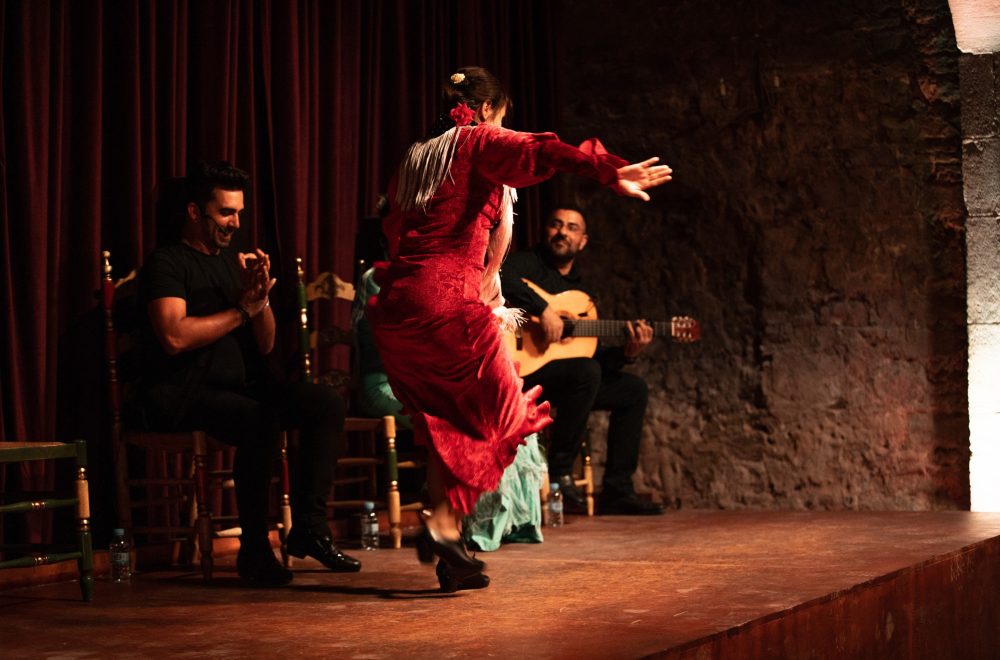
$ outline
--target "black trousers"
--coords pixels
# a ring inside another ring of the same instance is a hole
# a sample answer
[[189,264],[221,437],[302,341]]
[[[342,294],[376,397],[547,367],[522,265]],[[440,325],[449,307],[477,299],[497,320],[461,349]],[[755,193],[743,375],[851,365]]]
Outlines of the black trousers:
[[342,432],[345,415],[345,404],[336,390],[325,385],[304,383],[269,383],[236,391],[204,387],[191,399],[186,413],[178,425],[182,429],[202,429],[213,437],[237,448],[234,463],[234,480],[243,544],[266,538],[269,486],[274,470],[279,430],[296,428],[300,430],[298,451],[293,454],[291,504],[294,524],[328,535],[325,504],[329,494],[336,462],[342,450]]
[[603,494],[611,498],[628,495],[634,492],[632,476],[637,468],[643,421],[648,400],[648,386],[639,376],[625,372],[603,370],[596,360],[589,358],[573,358],[553,361],[524,378],[525,390],[538,384],[543,387],[541,400],[548,400],[557,409],[555,419],[549,430],[548,462],[550,475],[569,475],[583,441],[590,410],[607,410],[611,412],[607,443],[607,459],[603,483]]

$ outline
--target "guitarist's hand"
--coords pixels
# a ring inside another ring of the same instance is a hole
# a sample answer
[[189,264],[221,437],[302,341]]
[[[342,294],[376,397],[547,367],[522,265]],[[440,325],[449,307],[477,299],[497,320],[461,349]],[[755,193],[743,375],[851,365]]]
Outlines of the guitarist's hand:
[[624,347],[624,354],[627,359],[633,359],[653,340],[653,328],[643,318],[633,323],[627,321],[626,326],[630,338]]
[[546,307],[542,312],[539,318],[539,321],[544,333],[546,342],[549,344],[557,343],[561,341],[564,329],[564,322],[561,316],[550,307]]

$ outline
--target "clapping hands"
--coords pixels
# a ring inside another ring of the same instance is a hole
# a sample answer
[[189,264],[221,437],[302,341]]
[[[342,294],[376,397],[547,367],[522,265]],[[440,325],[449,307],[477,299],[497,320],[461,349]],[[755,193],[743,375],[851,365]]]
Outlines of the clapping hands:
[[255,253],[241,253],[237,255],[242,272],[242,291],[240,299],[240,305],[252,318],[262,311],[269,303],[268,297],[271,289],[276,282],[276,278],[271,278],[269,273],[270,265],[269,256],[260,249],[256,249]]

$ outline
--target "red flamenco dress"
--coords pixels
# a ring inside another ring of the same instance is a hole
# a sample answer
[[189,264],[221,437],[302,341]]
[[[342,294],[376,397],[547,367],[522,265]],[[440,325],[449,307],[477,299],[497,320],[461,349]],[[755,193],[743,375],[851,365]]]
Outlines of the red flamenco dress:
[[577,148],[560,142],[553,133],[529,134],[482,124],[457,127],[411,148],[390,191],[391,211],[384,224],[390,247],[390,262],[375,271],[381,290],[369,309],[375,338],[392,390],[412,416],[416,442],[434,447],[445,467],[445,491],[454,509],[469,514],[481,492],[493,490],[525,437],[550,424],[549,403],[535,404],[541,388],[522,393],[522,382],[502,340],[502,299],[499,295],[498,262],[503,260],[506,243],[497,251],[490,235],[504,231],[509,244],[514,188],[539,183],[559,171],[587,176],[611,187],[617,183],[617,169],[627,162],[606,153],[596,139]]

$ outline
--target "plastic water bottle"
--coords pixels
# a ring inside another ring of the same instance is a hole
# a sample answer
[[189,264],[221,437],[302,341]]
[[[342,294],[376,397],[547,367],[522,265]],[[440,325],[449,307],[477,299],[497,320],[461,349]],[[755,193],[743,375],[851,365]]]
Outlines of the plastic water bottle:
[[367,500],[364,504],[364,511],[361,517],[361,548],[367,551],[378,549],[379,544],[379,530],[378,519],[374,509],[374,502]]
[[117,528],[113,530],[113,536],[109,547],[109,551],[111,574],[111,581],[119,583],[125,583],[130,582],[132,572],[131,569],[131,548],[123,528]]
[[550,483],[550,491],[547,504],[548,512],[547,526],[551,527],[558,527],[562,526],[564,521],[563,508],[563,495],[559,487],[559,483]]

